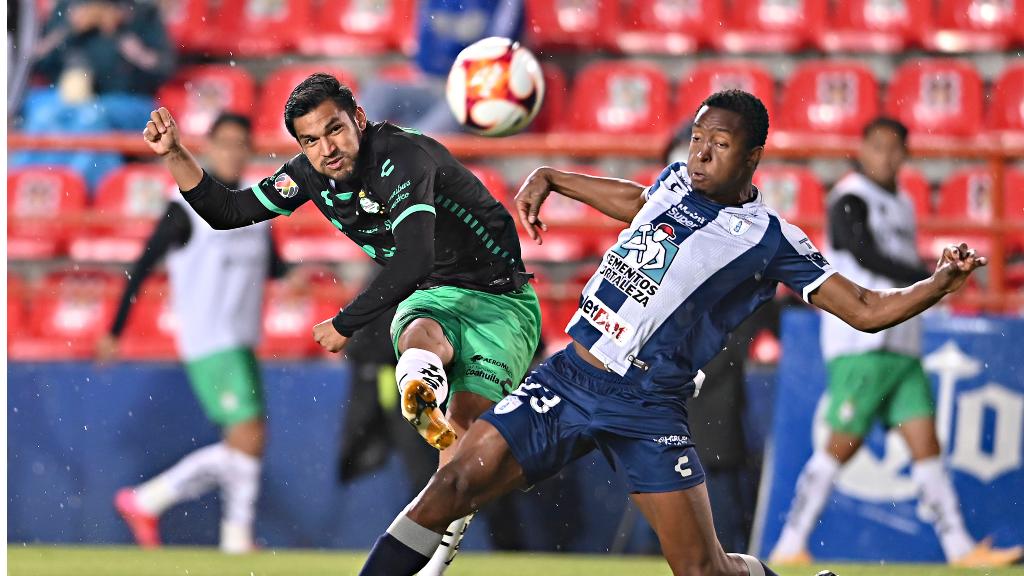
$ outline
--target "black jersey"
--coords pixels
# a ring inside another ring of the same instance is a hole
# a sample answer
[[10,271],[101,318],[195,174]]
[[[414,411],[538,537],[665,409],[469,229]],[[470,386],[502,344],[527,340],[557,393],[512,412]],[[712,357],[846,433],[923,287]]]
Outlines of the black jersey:
[[347,181],[334,181],[317,172],[302,153],[285,163],[277,172],[246,191],[220,195],[207,175],[198,187],[184,196],[214,226],[235,227],[281,215],[286,215],[311,200],[330,223],[359,245],[373,259],[387,269],[335,319],[335,327],[346,336],[418,289],[446,285],[500,294],[519,288],[529,279],[521,260],[519,241],[513,218],[470,171],[457,161],[444,146],[419,132],[384,123],[369,124],[361,139],[359,156],[354,173]]

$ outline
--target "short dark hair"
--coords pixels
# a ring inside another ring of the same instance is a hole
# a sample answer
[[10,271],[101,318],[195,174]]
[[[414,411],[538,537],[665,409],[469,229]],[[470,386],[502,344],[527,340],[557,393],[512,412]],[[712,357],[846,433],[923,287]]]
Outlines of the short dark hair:
[[294,119],[308,113],[328,99],[332,100],[351,116],[355,114],[357,105],[352,90],[332,75],[318,72],[311,75],[298,84],[292,91],[285,105],[284,114],[285,125],[292,137],[298,139],[294,127]]
[[243,128],[249,137],[252,131],[252,125],[250,119],[246,116],[230,112],[221,112],[216,118],[211,125],[208,131],[208,136],[211,137],[225,124],[234,124]]
[[698,108],[698,111],[705,106],[728,110],[739,114],[743,120],[743,124],[746,128],[751,149],[765,144],[767,137],[769,125],[769,118],[766,108],[761,100],[752,94],[738,89],[731,89],[717,92],[707,97]]
[[887,129],[893,131],[899,138],[904,147],[906,146],[909,132],[907,127],[901,122],[891,117],[880,116],[873,119],[865,125],[862,131],[862,137],[867,138],[873,132],[878,129]]

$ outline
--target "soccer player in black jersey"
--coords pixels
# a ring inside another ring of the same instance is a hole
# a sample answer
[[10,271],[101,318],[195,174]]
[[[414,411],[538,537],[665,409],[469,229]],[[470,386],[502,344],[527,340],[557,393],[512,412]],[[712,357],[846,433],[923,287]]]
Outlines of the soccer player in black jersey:
[[[304,80],[292,91],[284,110],[285,125],[302,150],[276,172],[248,190],[230,190],[205,173],[179,139],[178,129],[168,109],[154,110],[143,137],[173,175],[186,201],[216,229],[236,228],[290,213],[306,202],[313,202],[328,222],[355,242],[385,270],[337,315],[314,326],[313,338],[328,351],[340,352],[354,332],[397,303],[398,307],[391,331],[398,362],[395,374],[402,397],[403,414],[429,443],[439,449],[441,465],[449,461],[453,450],[445,450],[474,420],[517,386],[527,369],[540,336],[540,310],[523,265],[515,224],[510,214],[444,146],[421,133],[385,123],[371,123],[349,89],[332,76],[316,73]],[[464,527],[456,520],[448,532],[459,535]],[[446,416],[438,407],[448,399]],[[444,542],[438,551],[456,549]]]

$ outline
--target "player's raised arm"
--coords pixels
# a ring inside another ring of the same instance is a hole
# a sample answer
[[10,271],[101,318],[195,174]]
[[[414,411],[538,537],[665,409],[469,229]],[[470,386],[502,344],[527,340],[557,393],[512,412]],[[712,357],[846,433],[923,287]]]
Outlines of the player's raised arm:
[[[239,228],[272,218],[280,214],[287,215],[308,198],[288,194],[272,176],[249,190],[231,190],[206,173],[192,154],[181,141],[177,125],[169,111],[163,107],[151,112],[151,118],[144,131],[144,138],[152,151],[160,157],[174,179],[184,198],[211,227],[218,230]],[[295,185],[288,176],[288,184]]]
[[958,290],[974,270],[987,264],[987,258],[978,255],[963,242],[958,246],[951,245],[944,249],[932,276],[905,288],[885,290],[873,290],[862,287],[837,273],[830,277],[810,296],[809,301],[816,306],[838,317],[857,329],[866,332],[876,332],[896,325],[922,312],[937,303],[946,295]]
[[521,222],[531,238],[541,244],[540,231],[546,231],[547,227],[539,218],[540,207],[552,191],[585,203],[615,219],[626,223],[630,223],[645,203],[643,196],[644,186],[628,180],[592,176],[562,171],[547,167],[541,167],[536,170],[526,179],[515,199],[516,208]]

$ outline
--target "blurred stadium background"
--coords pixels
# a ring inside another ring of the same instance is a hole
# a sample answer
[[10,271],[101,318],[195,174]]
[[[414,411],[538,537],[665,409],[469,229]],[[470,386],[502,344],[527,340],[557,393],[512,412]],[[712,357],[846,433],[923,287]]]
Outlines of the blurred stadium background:
[[[542,61],[548,87],[543,111],[527,133],[499,140],[447,133],[440,138],[506,204],[529,171],[542,164],[649,182],[658,174],[669,137],[710,91],[740,86],[763,98],[772,117],[768,151],[755,180],[772,206],[820,240],[824,231],[824,192],[848,170],[864,122],[883,112],[909,125],[913,160],[899,179],[914,198],[920,229],[919,248],[930,260],[949,239],[966,240],[990,257],[991,264],[962,292],[928,315],[926,364],[937,388],[940,427],[970,530],[1007,545],[1023,541],[1024,366],[1019,352],[1024,326],[1024,0],[526,0],[523,41]],[[23,131],[18,108],[8,110],[8,153],[63,150],[113,152],[128,159],[92,186],[74,169],[52,165],[8,169],[8,542],[126,544],[130,536],[109,505],[116,488],[163,468],[183,453],[218,437],[189,392],[176,358],[165,276],[149,280],[125,334],[122,364],[98,367],[90,360],[97,340],[109,327],[127,264],[136,258],[173,188],[169,175],[150,158],[138,130],[67,135]],[[346,365],[322,355],[307,333],[359,289],[368,265],[361,249],[327,226],[309,205],[272,225],[285,260],[322,266],[321,282],[301,298],[270,285],[263,321],[270,434],[257,532],[266,547],[366,548],[405,503],[407,490],[398,460],[344,488],[334,480],[339,438],[350,383]],[[175,72],[155,93],[196,143],[222,109],[244,114],[255,122],[253,181],[270,173],[298,150],[281,123],[283,103],[294,84],[313,70],[333,71],[356,89],[384,76],[398,83],[416,77],[417,26],[430,11],[413,0],[168,0],[159,6],[176,53]],[[749,500],[743,506],[750,548],[764,551],[774,542],[799,469],[811,450],[812,416],[824,383],[814,316],[780,294],[787,305],[780,331],[759,330],[749,350],[744,425]],[[907,456],[878,430],[871,438],[871,450],[823,518],[812,551],[822,558],[940,562],[940,549],[905,488]],[[653,536],[623,496],[621,480],[595,457],[517,502],[523,549],[652,554],[658,550]],[[562,329],[575,307],[579,287],[616,231],[614,224],[582,204],[553,201],[544,209],[552,229],[542,247],[523,241],[524,255],[536,273],[549,349],[565,344]],[[214,498],[169,511],[162,526],[169,543],[208,545],[217,541]],[[55,2],[40,0],[21,7],[12,37],[46,21]],[[490,550],[489,531],[476,524],[464,544],[468,550]]]

